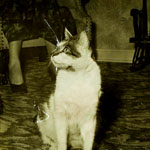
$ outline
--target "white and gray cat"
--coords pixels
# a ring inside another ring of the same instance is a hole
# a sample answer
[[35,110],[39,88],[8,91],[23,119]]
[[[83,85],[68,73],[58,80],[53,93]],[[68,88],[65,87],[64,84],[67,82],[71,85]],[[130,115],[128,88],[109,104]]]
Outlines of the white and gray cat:
[[43,112],[46,116],[45,119],[41,119],[39,115],[37,118],[37,122],[38,126],[44,145],[49,146],[48,150],[67,150],[67,145],[71,145],[72,148],[75,149],[92,150],[93,142],[95,133],[96,123],[96,116],[97,108],[101,94],[101,78],[99,66],[97,64],[91,57],[92,51],[89,45],[89,41],[86,32],[82,31],[79,35],[73,37],[69,31],[65,28],[65,39],[58,44],[56,49],[52,55],[51,60],[54,66],[58,68],[58,71],[56,79],[56,85],[54,93],[50,97],[48,102],[43,104]]

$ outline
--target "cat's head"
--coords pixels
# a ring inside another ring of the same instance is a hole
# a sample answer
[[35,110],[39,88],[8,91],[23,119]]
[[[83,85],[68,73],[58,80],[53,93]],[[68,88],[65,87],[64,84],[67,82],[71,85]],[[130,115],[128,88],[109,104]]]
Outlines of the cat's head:
[[66,28],[65,31],[65,40],[64,40],[59,43],[58,44],[56,50],[52,53],[51,60],[55,67],[59,68],[60,69],[72,69],[70,70],[82,69],[82,67],[84,67],[88,60],[88,58],[91,58],[91,55],[92,51],[90,47],[89,46],[89,41],[87,35],[85,31],[82,31],[79,35],[73,36],[71,34]]

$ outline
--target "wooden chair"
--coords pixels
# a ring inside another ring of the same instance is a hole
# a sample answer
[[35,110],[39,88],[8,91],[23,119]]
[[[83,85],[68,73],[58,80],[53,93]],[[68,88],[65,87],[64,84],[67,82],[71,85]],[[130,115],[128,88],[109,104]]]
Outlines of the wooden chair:
[[131,10],[131,16],[133,16],[133,20],[134,32],[135,37],[130,38],[130,42],[133,43],[135,43],[135,51],[132,63],[131,70],[132,71],[136,71],[143,68],[150,63],[150,1],[148,0],[143,0],[143,6],[142,10],[134,9]]

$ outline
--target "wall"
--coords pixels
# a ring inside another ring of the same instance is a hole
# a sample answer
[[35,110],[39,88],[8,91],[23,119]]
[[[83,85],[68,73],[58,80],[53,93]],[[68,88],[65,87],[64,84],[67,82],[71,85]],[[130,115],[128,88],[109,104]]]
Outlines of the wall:
[[[86,6],[87,11],[89,15],[93,18],[92,19],[96,26],[96,49],[98,56],[98,60],[103,61],[127,62],[131,62],[132,60],[133,55],[134,51],[134,45],[130,43],[129,42],[129,38],[133,36],[133,26],[132,17],[130,16],[130,12],[132,8],[136,8],[141,9],[142,5],[142,0],[89,0],[89,1]],[[40,45],[44,45],[45,43],[40,39],[36,40],[27,41],[23,43],[23,47],[27,47]]]
[[[109,53],[110,56],[112,51],[114,50],[114,54],[113,56],[117,55],[117,53],[121,53],[121,55],[127,54],[126,58],[129,55],[126,53],[131,52],[128,57],[132,57],[133,53],[134,45],[130,43],[129,42],[129,38],[134,36],[133,30],[133,26],[132,17],[130,16],[130,12],[132,8],[142,9],[142,0],[91,0],[87,3],[86,8],[96,26],[96,45],[97,53],[99,54],[100,52],[104,53],[105,51],[108,52],[106,55]],[[115,56],[118,57],[120,56]],[[130,61],[132,60],[127,60]]]

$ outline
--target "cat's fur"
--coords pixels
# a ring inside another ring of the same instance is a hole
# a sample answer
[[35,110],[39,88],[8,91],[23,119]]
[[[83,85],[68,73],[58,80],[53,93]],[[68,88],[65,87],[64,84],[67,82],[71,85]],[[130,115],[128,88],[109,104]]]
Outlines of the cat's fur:
[[65,40],[59,43],[56,50],[53,54],[51,58],[52,62],[58,69],[58,73],[56,79],[56,86],[54,94],[50,95],[49,102],[43,105],[43,113],[46,114],[46,119],[41,120],[39,115],[38,117],[38,126],[41,133],[44,144],[51,145],[49,148],[51,150],[66,150],[68,144],[75,148],[81,148],[84,150],[92,150],[92,147],[94,138],[96,122],[96,117],[97,107],[101,93],[101,82],[100,71],[99,67],[96,63],[91,56],[92,51],[89,45],[89,41],[87,35],[85,31],[81,32],[79,36],[73,37],[66,28],[65,33]]

